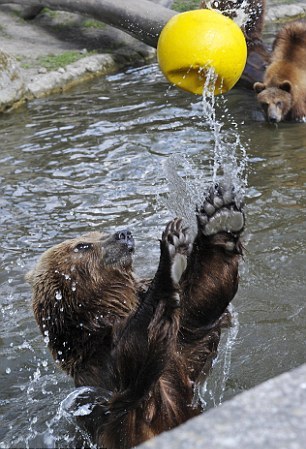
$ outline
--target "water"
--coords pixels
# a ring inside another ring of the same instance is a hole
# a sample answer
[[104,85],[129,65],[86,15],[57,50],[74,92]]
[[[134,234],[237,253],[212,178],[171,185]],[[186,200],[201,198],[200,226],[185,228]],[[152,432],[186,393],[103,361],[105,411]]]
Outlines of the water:
[[[234,186],[236,193],[236,198],[242,200],[247,186],[247,168],[248,158],[245,144],[242,144],[237,124],[228,109],[226,96],[222,95],[215,97],[214,93],[217,76],[212,68],[206,71],[206,79],[203,91],[202,102],[197,105],[201,120],[206,124],[208,133],[210,132],[212,141],[209,153],[202,157],[202,166],[200,171],[186,156],[174,155],[167,158],[163,165],[168,184],[168,192],[163,202],[173,214],[185,218],[188,225],[195,233],[196,223],[194,211],[194,204],[200,205],[203,200],[203,193],[208,190],[211,184],[221,183]],[[222,131],[226,119],[227,128],[225,132]],[[216,111],[217,107],[219,112],[217,117]]]
[[[248,160],[245,146],[241,142],[237,124],[234,120],[226,106],[227,102],[226,97],[222,96],[214,97],[214,88],[217,76],[212,68],[207,73],[203,94],[203,99],[202,103],[203,109],[203,120],[207,123],[210,128],[213,138],[212,158],[213,162],[212,173],[212,182],[217,182],[221,181],[233,184],[237,192],[240,192],[243,196],[247,181],[247,164]],[[221,117],[226,120],[229,126],[225,132],[221,132],[225,123],[217,116],[216,112],[217,104],[221,109],[222,114]]]
[[[152,275],[158,260],[158,239],[166,222],[177,212],[178,203],[191,216],[194,202],[201,200],[203,190],[212,179],[214,163],[213,157],[215,140],[208,123],[204,119],[201,99],[168,86],[156,67],[152,65],[92,82],[62,95],[36,101],[12,114],[1,117],[0,126],[1,137],[0,174],[2,192],[0,223],[1,269],[0,311],[3,324],[0,337],[1,369],[0,375],[1,411],[0,447],[68,447],[76,431],[74,424],[60,405],[73,390],[72,381],[55,367],[32,315],[29,287],[23,277],[47,247],[83,232],[101,227],[107,230],[130,227],[136,239],[135,268],[140,275]],[[248,181],[243,183],[246,205],[247,226],[245,237],[246,255],[241,267],[241,281],[239,291],[234,301],[234,309],[237,314],[237,335],[225,335],[222,349],[231,351],[230,363],[223,364],[228,354],[220,358],[221,367],[217,366],[208,386],[206,401],[209,407],[261,382],[305,362],[305,293],[306,229],[305,225],[306,195],[306,124],[281,124],[277,127],[264,123],[252,92],[234,90],[226,96],[225,113],[223,103],[216,104],[216,118],[222,125],[222,140],[230,142],[236,131],[240,140],[233,153],[241,169],[237,178]],[[167,192],[173,195],[176,201],[166,200]],[[247,151],[247,168],[244,164],[246,158],[241,148]],[[180,198],[190,198],[184,204]]]
[[235,345],[239,330],[239,319],[238,314],[232,304],[230,304],[229,309],[231,312],[231,327],[226,331],[222,333],[219,348],[219,353],[214,362],[212,375],[207,378],[203,383],[199,384],[198,389],[197,396],[204,410],[221,405],[226,394],[227,384],[230,375],[231,369],[232,353]]

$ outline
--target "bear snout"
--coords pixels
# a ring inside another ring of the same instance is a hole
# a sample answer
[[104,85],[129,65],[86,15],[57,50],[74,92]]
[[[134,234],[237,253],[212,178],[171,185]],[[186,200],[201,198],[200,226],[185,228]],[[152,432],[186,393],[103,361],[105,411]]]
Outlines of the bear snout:
[[281,117],[278,117],[278,116],[275,112],[274,110],[273,112],[269,113],[267,117],[268,121],[271,123],[277,123],[281,121]]
[[270,104],[266,112],[267,119],[269,123],[278,123],[282,121],[283,117],[282,109],[278,105]]

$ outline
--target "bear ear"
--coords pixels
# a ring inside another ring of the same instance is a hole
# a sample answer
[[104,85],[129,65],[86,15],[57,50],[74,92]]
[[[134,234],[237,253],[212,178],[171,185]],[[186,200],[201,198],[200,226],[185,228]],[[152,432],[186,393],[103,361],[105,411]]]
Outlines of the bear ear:
[[27,273],[26,272],[25,278],[26,282],[30,284],[31,285],[33,285],[35,275],[34,277],[34,269],[32,270]]
[[285,91],[289,93],[291,92],[292,86],[291,82],[287,80],[286,80],[282,82],[279,86],[280,89]]
[[257,94],[261,92],[266,88],[265,84],[264,84],[260,82],[256,82],[253,84],[253,88],[254,90]]

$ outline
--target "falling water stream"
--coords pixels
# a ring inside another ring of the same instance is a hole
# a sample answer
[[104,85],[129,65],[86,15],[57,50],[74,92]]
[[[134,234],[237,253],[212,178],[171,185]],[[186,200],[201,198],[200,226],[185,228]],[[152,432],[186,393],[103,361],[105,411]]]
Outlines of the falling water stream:
[[224,175],[229,176],[242,191],[246,205],[245,259],[240,268],[241,281],[238,293],[233,301],[234,325],[223,337],[220,354],[208,383],[203,388],[202,394],[206,409],[212,407],[261,382],[305,362],[306,315],[305,294],[306,229],[305,224],[306,200],[306,125],[301,123],[272,126],[265,123],[257,106],[252,92],[233,90],[214,104],[213,130],[203,109],[202,100],[168,86],[155,64],[88,83],[62,95],[34,101],[14,113],[3,116],[0,123],[1,141],[0,165],[1,197],[0,229],[1,265],[0,313],[2,320],[0,339],[1,369],[0,373],[1,409],[0,448],[70,447],[77,432],[69,403],[74,391],[73,382],[55,366],[34,320],[31,308],[31,291],[23,277],[45,249],[63,240],[93,229],[112,231],[128,226],[133,232],[136,242],[135,268],[139,275],[151,276],[156,268],[159,254],[158,241],[166,222],[175,214],[183,215],[192,225],[195,204],[201,201],[204,191],[210,183]]
[[[165,201],[166,206],[172,211],[174,215],[183,217],[194,235],[196,231],[196,223],[194,211],[194,204],[200,204],[203,199],[203,194],[211,184],[221,183],[232,186],[235,190],[239,202],[243,200],[247,183],[247,165],[248,161],[246,148],[241,142],[238,125],[233,119],[227,107],[227,100],[223,95],[216,98],[214,93],[217,77],[213,69],[207,71],[202,100],[202,119],[212,134],[212,144],[210,153],[204,156],[204,162],[209,162],[209,170],[203,171],[201,176],[186,176],[187,172],[195,174],[195,167],[191,167],[189,162],[181,156],[175,155],[167,159],[164,164],[165,173],[168,184],[168,191]],[[209,404],[215,406],[222,403],[230,370],[232,349],[238,333],[239,323],[237,314],[231,304],[232,322],[231,328],[223,332],[223,337],[218,356],[214,363],[214,375],[209,377],[209,379],[199,386],[197,395],[205,410]],[[225,133],[222,132],[223,125],[222,118],[226,121],[229,126]],[[216,115],[216,103],[218,102],[220,119]],[[180,167],[183,167],[184,179],[180,174]]]

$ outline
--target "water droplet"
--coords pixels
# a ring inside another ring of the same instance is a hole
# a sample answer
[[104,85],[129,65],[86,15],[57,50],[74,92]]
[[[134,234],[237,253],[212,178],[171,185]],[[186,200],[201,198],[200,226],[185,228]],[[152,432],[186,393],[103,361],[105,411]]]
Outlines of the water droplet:
[[50,341],[49,337],[49,333],[48,330],[45,330],[44,333],[44,342],[47,346],[48,345]]
[[34,416],[32,419],[32,424],[33,424],[37,423],[38,419],[37,416]]
[[56,291],[55,296],[56,300],[61,300],[62,298],[62,293],[60,291]]

